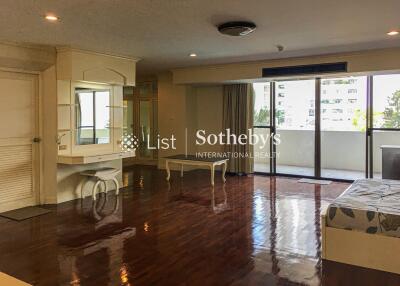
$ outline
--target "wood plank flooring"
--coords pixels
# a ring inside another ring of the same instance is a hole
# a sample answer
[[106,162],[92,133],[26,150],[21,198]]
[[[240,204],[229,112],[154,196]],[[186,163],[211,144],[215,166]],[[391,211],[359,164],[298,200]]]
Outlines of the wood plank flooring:
[[247,177],[228,176],[225,187],[217,175],[215,189],[208,185],[209,173],[205,171],[190,171],[181,179],[178,172],[173,172],[170,185],[165,179],[165,172],[147,166],[136,166],[125,172],[123,176],[126,187],[117,199],[111,192],[107,197],[107,201],[102,197],[93,208],[91,198],[46,207],[53,209],[52,213],[17,223],[0,217],[0,271],[35,285],[218,285],[400,285],[400,276],[321,260],[320,224],[319,219],[321,209],[347,188],[347,183],[334,183],[324,186],[297,183],[297,179],[280,177],[251,176]]

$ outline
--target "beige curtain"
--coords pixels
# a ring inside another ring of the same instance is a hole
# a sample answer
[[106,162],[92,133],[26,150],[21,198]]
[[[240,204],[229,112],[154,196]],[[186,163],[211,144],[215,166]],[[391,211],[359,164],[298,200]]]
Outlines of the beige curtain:
[[[231,133],[238,135],[242,134],[248,134],[248,129],[253,127],[253,89],[251,84],[234,84],[230,85],[225,85],[223,92],[223,130],[230,129]],[[232,144],[228,145],[224,145],[224,152],[230,152],[228,167],[227,171],[229,172],[241,174],[248,174],[253,172],[253,146],[249,144],[244,145],[236,144]]]

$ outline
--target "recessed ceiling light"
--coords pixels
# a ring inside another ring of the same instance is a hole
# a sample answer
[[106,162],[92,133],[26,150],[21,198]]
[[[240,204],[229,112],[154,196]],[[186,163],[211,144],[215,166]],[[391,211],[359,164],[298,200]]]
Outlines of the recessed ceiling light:
[[192,57],[197,57],[197,54],[195,53],[190,53],[189,56]]
[[399,33],[399,31],[393,30],[394,31],[389,31],[387,34],[387,35],[392,36],[400,34]]
[[47,14],[46,16],[45,14],[45,19],[49,21],[54,22],[59,20],[59,17],[58,17],[53,14]]

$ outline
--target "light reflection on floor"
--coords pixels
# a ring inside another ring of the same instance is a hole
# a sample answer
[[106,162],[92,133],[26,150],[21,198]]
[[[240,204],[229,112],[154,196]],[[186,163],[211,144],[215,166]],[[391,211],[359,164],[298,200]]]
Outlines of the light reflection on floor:
[[128,186],[117,199],[111,192],[106,201],[100,198],[94,206],[89,198],[53,206],[51,214],[18,223],[0,218],[0,231],[13,235],[0,235],[0,270],[35,285],[236,285],[320,285],[322,280],[335,281],[341,273],[332,268],[324,269],[328,274],[330,269],[331,277],[324,276],[321,264],[320,218],[321,209],[347,188],[347,183],[334,183],[322,186],[310,184],[301,184],[295,179],[281,177],[251,176],[246,177],[228,176],[226,186],[222,183],[219,175],[214,188],[209,185],[209,171],[191,171],[181,179],[178,172],[173,172],[170,184],[165,181],[165,171],[147,167],[136,167],[122,175],[124,181]]

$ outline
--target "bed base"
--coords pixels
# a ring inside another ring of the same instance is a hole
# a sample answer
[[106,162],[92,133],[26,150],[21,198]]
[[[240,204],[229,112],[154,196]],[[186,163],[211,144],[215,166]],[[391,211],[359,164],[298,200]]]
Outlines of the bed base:
[[375,234],[371,234],[355,231],[333,228],[326,225],[326,213],[321,214],[322,254],[322,258],[328,260],[359,266],[367,268],[400,274],[400,238],[393,237]]

